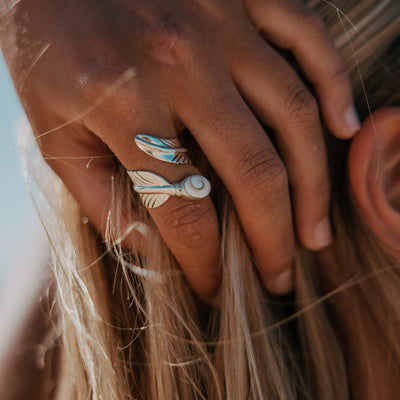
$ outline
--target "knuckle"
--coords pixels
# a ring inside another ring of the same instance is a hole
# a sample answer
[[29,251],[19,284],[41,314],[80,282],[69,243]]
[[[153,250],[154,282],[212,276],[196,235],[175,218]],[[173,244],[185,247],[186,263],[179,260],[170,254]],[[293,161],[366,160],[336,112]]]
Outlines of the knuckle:
[[283,163],[274,152],[268,149],[251,149],[243,151],[243,155],[239,165],[240,173],[239,177],[241,182],[243,182],[247,190],[252,194],[263,193],[264,196],[271,194],[281,193],[287,185],[287,172]]
[[293,118],[294,117],[297,123],[305,123],[311,119],[314,119],[318,112],[318,106],[317,102],[310,92],[302,85],[297,83],[291,86],[288,91],[290,93],[284,102],[284,107],[289,115]]
[[[112,87],[119,87],[119,83],[129,82],[136,72],[131,62],[128,58],[125,51],[120,46],[113,43],[107,38],[102,38],[94,42],[92,46],[86,46],[83,48],[84,43],[71,43],[66,38],[60,39],[60,44],[54,51],[51,58],[57,60],[56,69],[53,63],[48,63],[50,68],[45,70],[45,82],[50,89],[54,99],[70,112],[72,106],[72,112],[82,112],[82,108],[91,106]],[[60,67],[62,67],[64,73],[60,74]]]
[[[136,70],[125,61],[122,56],[118,54],[111,63],[100,56],[93,56],[83,62],[75,71],[74,88],[76,92],[76,103],[83,108],[93,107],[93,104],[99,103],[94,109],[95,114],[106,111],[110,112],[110,105],[117,97],[122,96],[129,91],[129,101],[135,101],[138,93],[137,89],[138,83],[134,78],[136,74]],[[107,97],[108,102],[101,101]],[[91,113],[87,113],[89,117]]]
[[303,20],[304,28],[308,31],[318,32],[322,32],[325,30],[325,26],[323,20],[314,12],[310,10],[305,10],[303,14]]
[[[125,61],[121,59],[121,55],[116,51],[109,49],[103,49],[105,50],[95,52],[90,50],[80,61],[76,66],[74,73],[75,75],[75,82],[81,87],[91,88],[96,87],[100,84],[109,82],[121,73],[121,69],[126,65]],[[108,51],[109,57],[104,57],[104,51]]]
[[190,247],[201,246],[206,244],[208,239],[208,233],[214,221],[215,215],[212,204],[206,204],[210,202],[203,201],[195,202],[190,201],[186,202],[177,199],[176,203],[167,212],[163,217],[163,224],[168,225],[169,230],[173,236],[178,237],[180,241]]
[[157,61],[161,63],[170,65],[181,64],[190,56],[190,45],[187,33],[182,23],[180,23],[168,15],[167,15],[160,18],[160,19],[153,27],[149,28],[149,44],[151,56]]

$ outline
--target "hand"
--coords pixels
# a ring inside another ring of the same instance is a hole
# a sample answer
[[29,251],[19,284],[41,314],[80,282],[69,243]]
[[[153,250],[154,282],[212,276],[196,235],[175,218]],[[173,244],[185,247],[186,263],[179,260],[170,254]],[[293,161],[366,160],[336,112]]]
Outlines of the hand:
[[[328,215],[330,183],[317,102],[294,71],[260,34],[274,44],[293,53],[317,95],[325,123],[335,136],[348,139],[358,128],[348,79],[319,19],[292,0],[202,0],[137,0],[133,1],[81,0],[23,0],[2,19],[14,14],[9,22],[15,28],[2,36],[2,47],[16,86],[43,153],[54,170],[63,180],[93,224],[104,234],[115,164],[110,156],[115,155],[128,170],[149,170],[175,183],[198,169],[194,165],[174,166],[150,158],[136,147],[134,137],[139,133],[171,138],[185,127],[189,130],[232,196],[242,225],[264,283],[274,293],[290,291],[294,241],[292,214],[288,182],[290,186],[296,231],[301,243],[309,249],[320,249],[331,241]],[[219,284],[218,266],[220,251],[220,239],[217,216],[212,201],[208,198],[195,202],[173,197],[160,207],[149,211],[165,241],[178,261],[195,291],[205,300],[211,300]],[[258,120],[274,130],[282,160],[278,155]],[[17,43],[18,49],[13,53],[13,43]]]

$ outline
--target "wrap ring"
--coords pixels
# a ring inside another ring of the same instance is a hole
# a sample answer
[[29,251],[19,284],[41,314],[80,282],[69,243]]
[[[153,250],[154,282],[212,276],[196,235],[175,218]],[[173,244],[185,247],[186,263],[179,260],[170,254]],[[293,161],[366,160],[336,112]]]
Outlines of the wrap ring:
[[208,196],[211,190],[211,185],[207,178],[198,174],[189,175],[180,182],[172,184],[162,177],[154,173],[147,171],[127,171],[129,176],[134,184],[134,189],[140,196],[143,205],[147,208],[155,208],[160,206],[166,202],[171,196],[183,197],[192,200],[197,200],[202,199]]

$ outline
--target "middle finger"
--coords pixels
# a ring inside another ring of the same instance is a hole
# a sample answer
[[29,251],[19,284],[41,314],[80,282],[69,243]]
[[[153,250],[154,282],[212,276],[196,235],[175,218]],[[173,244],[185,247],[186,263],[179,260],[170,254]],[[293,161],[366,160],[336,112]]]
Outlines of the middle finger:
[[[196,96],[190,96],[176,106],[179,117],[192,133],[215,170],[227,187],[233,198],[239,217],[264,283],[274,293],[284,293],[291,289],[292,283],[291,269],[294,243],[290,202],[285,168],[264,131],[229,79],[218,87],[208,87],[204,80]],[[214,78],[213,82],[222,81]]]
[[319,249],[329,244],[331,237],[328,214],[329,213],[330,189],[326,151],[320,121],[317,102],[287,62],[261,39],[258,35],[254,34],[239,51],[233,54],[231,66],[234,79],[241,93],[263,123],[273,128],[281,155],[285,162],[289,177],[295,219],[298,236],[303,245],[312,250]]

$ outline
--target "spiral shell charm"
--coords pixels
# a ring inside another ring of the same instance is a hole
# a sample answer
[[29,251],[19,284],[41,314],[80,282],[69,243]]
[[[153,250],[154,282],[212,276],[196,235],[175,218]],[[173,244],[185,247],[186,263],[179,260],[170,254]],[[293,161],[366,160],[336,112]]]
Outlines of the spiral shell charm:
[[134,184],[134,189],[140,196],[143,205],[147,208],[155,208],[160,206],[166,202],[171,196],[176,196],[194,200],[202,199],[209,195],[211,188],[211,184],[204,176],[196,174],[186,177],[180,183],[172,184],[170,183],[160,176],[151,172],[145,171],[128,171],[128,175],[129,175]]
[[182,181],[180,185],[183,189],[183,193],[182,196],[194,199],[200,199],[206,197],[210,193],[211,189],[211,185],[209,181],[204,176],[197,174],[191,175],[187,177]]

